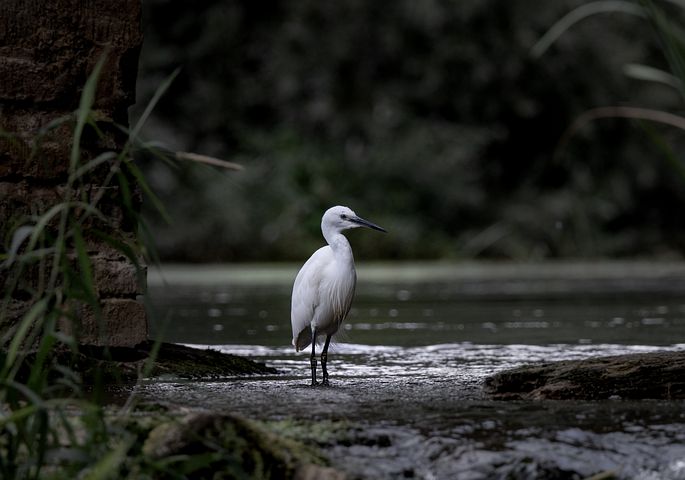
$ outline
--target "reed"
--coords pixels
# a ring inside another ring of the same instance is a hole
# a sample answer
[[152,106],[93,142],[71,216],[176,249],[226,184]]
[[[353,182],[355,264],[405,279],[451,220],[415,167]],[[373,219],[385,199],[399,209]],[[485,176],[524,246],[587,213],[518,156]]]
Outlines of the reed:
[[[63,198],[42,212],[17,219],[3,228],[5,247],[0,253],[0,286],[2,290],[0,315],[0,479],[75,478],[97,479],[118,478],[124,472],[155,470],[155,466],[139,459],[134,467],[127,455],[139,440],[135,431],[125,427],[124,419],[136,402],[133,395],[121,410],[113,410],[101,403],[103,384],[99,382],[87,394],[79,371],[72,362],[80,351],[77,333],[67,334],[58,327],[65,320],[79,322],[79,309],[89,308],[102,325],[102,313],[87,245],[88,239],[97,239],[126,257],[137,270],[139,282],[145,282],[143,260],[154,257],[154,250],[136,204],[135,191],[142,191],[145,199],[164,217],[168,218],[163,205],[152,191],[135,162],[135,152],[144,150],[166,161],[199,161],[226,168],[237,168],[234,164],[193,154],[171,154],[139,139],[142,127],[178,72],[174,73],[160,85],[141,116],[131,129],[111,123],[104,125],[93,109],[98,81],[105,61],[102,57],[86,80],[76,111],[47,125],[28,141],[6,131],[0,134],[8,143],[20,147],[29,143],[29,161],[40,161],[42,139],[56,128],[68,125],[72,133],[68,172]],[[87,161],[81,147],[85,134],[103,137],[105,129],[117,129],[128,136],[120,151],[106,151]],[[135,230],[133,235],[123,233],[103,209],[103,204],[114,202]],[[15,298],[31,307],[17,316]],[[96,193],[88,195],[84,187],[92,182],[98,185]],[[114,199],[105,195],[112,191],[120,192]],[[154,361],[155,348],[147,366]]]
[[[677,91],[682,101],[685,102],[685,25],[682,24],[685,17],[685,2],[678,0],[664,0],[661,6],[651,0],[600,0],[584,4],[572,10],[554,24],[538,41],[531,49],[531,56],[539,58],[548,51],[552,44],[577,23],[589,17],[605,13],[619,13],[633,15],[648,21],[659,41],[668,67],[668,71],[642,64],[626,64],[623,69],[624,74],[637,80],[662,84]],[[621,118],[638,121],[676,174],[685,180],[685,165],[680,161],[669,143],[650,125],[659,124],[685,131],[685,117],[677,112],[670,112],[657,109],[623,106],[603,106],[585,111],[570,125],[562,136],[556,151],[557,157],[572,137],[585,126],[592,122],[606,118]],[[676,11],[675,15],[666,14],[665,7]]]

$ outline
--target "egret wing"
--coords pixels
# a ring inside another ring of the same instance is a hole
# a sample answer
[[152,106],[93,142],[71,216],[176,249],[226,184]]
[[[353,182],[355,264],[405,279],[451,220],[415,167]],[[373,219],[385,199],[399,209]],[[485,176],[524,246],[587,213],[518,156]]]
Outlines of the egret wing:
[[326,265],[331,258],[331,249],[327,245],[319,249],[307,260],[298,273],[294,282],[291,303],[291,321],[293,337],[293,344],[297,351],[304,349],[311,343],[311,324],[316,309],[321,303],[320,287],[322,283]]

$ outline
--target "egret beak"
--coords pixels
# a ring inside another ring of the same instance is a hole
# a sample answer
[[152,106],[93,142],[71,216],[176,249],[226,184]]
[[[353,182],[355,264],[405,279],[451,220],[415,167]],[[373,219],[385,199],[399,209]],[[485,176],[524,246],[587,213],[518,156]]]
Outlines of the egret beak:
[[359,225],[383,232],[387,234],[387,230],[371,222],[359,217],[355,216],[349,218],[350,221]]

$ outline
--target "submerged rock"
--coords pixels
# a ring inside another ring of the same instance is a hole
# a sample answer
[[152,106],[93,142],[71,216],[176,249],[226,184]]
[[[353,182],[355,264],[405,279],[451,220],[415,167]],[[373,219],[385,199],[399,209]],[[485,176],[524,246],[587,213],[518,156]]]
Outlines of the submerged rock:
[[613,399],[685,399],[685,352],[655,352],[553,362],[523,366],[495,374],[484,381],[486,390],[494,399],[581,399],[590,400]]

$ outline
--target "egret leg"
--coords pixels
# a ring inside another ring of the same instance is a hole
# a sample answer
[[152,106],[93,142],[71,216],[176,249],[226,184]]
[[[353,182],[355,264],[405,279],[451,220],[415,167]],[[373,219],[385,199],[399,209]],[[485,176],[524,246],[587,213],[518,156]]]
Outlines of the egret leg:
[[322,385],[329,385],[328,375],[327,368],[327,352],[331,338],[331,335],[327,335],[323,349],[321,355],[321,360],[323,375]]
[[315,386],[318,384],[316,380],[316,372],[317,362],[315,354],[316,336],[316,329],[312,327],[312,336],[311,343],[312,347],[310,359],[312,381],[311,386]]

